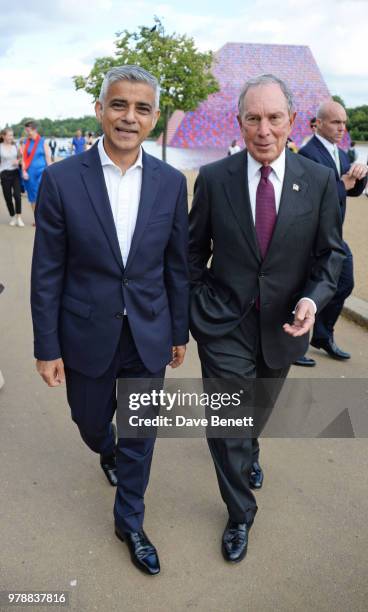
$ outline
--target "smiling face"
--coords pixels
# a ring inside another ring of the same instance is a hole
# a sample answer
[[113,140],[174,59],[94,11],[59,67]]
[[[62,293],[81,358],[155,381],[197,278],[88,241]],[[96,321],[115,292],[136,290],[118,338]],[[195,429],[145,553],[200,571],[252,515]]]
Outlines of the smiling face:
[[265,165],[269,164],[279,157],[284,149],[295,119],[295,113],[290,114],[285,96],[279,85],[274,83],[251,87],[244,96],[242,114],[237,117],[244,140],[247,149],[254,159]]
[[4,143],[7,144],[12,144],[14,140],[14,135],[12,130],[9,129],[4,132]]
[[127,160],[132,164],[138,156],[140,145],[147,137],[156,124],[160,114],[159,110],[155,109],[155,91],[145,82],[133,82],[126,80],[120,80],[112,83],[108,89],[102,104],[97,100],[95,107],[96,115],[102,127],[104,135],[104,146],[107,153],[115,163],[120,164]]

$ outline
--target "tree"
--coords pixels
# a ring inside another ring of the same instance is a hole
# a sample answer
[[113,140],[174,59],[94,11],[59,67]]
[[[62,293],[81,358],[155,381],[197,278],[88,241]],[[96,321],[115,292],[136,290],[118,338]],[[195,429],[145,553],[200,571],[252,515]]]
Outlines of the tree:
[[[46,137],[70,137],[74,135],[77,129],[81,129],[83,133],[91,132],[96,134],[99,130],[100,126],[95,116],[86,116],[78,118],[69,118],[53,120],[49,118],[36,119],[40,134]],[[24,125],[26,121],[31,119],[29,116],[28,118],[24,118],[18,123],[11,126],[16,137],[19,138],[24,134]]]
[[346,108],[345,102],[344,101],[339,95],[335,94],[333,96],[332,94],[332,99],[340,104],[345,108]]
[[349,122],[349,128],[351,137],[353,140],[364,141],[368,141],[368,105],[364,105],[359,107],[351,108],[347,109],[347,111]]
[[166,161],[167,129],[169,120],[173,112],[179,109],[185,111],[194,110],[200,102],[219,90],[218,83],[210,71],[213,60],[212,52],[203,53],[198,51],[192,38],[187,36],[174,33],[170,35],[166,34],[163,25],[158,17],[154,17],[155,26],[151,28],[140,26],[137,33],[125,31],[117,33],[115,42],[116,50],[114,57],[104,57],[96,59],[93,67],[88,77],[78,76],[73,77],[76,89],[83,89],[97,100],[105,72],[113,67],[128,64],[136,64],[149,71],[158,79],[161,90],[160,104],[163,128],[162,157]]

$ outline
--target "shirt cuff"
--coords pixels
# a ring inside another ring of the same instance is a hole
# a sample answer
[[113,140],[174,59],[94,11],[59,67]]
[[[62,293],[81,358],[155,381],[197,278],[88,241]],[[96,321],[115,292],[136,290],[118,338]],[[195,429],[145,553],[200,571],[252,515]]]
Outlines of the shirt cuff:
[[306,300],[310,302],[313,306],[314,310],[314,314],[316,314],[317,310],[317,308],[316,304],[312,299],[307,297],[302,297],[297,303],[295,307],[295,311],[296,310],[299,304],[302,300]]

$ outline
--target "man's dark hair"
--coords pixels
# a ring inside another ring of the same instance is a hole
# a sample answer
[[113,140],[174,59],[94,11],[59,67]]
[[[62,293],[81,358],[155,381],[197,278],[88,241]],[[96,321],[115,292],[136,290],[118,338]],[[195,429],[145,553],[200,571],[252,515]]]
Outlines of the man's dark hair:
[[25,122],[24,127],[29,127],[33,129],[37,129],[38,127],[38,125],[36,121],[34,120],[29,120]]

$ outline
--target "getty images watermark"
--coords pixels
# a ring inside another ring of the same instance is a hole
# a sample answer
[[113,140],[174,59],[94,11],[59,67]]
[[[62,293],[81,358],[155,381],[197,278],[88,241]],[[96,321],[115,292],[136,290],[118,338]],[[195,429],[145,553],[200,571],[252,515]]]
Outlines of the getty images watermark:
[[160,414],[148,416],[140,416],[136,414],[128,416],[128,422],[131,427],[209,427],[253,427],[253,416],[232,416],[222,417],[218,414],[212,414],[207,411],[218,411],[224,408],[232,410],[241,407],[244,389],[232,393],[222,392],[191,392],[179,390],[172,392],[161,390],[153,389],[149,392],[131,392],[128,396],[128,407],[132,412],[148,408],[165,410],[167,412],[172,412],[174,408],[193,409],[206,409],[208,416],[189,416],[182,414],[175,414],[171,416]]
[[238,379],[181,379],[169,378],[165,380],[153,378],[149,379],[118,379],[118,385],[116,418],[119,437],[145,438],[154,436],[178,438],[187,437],[266,437],[343,438],[368,437],[368,382],[367,378],[339,379]]

